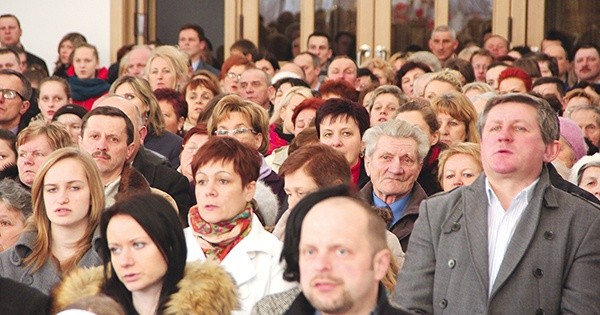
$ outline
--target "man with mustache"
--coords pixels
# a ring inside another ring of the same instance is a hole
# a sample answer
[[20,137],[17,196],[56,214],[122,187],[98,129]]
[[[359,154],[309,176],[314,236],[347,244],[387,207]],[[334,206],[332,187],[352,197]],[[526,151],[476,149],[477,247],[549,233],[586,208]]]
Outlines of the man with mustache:
[[559,153],[559,124],[557,114],[545,100],[520,93],[503,95],[490,99],[481,114],[478,126],[481,137],[481,158],[484,171],[472,185],[457,188],[447,193],[435,195],[421,203],[419,217],[414,227],[403,267],[398,277],[394,301],[418,313],[473,314],[600,314],[600,236],[600,210],[595,204],[554,187],[551,183],[547,166]]
[[83,117],[81,138],[79,144],[80,148],[90,154],[98,167],[102,182],[104,186],[107,206],[114,202],[121,180],[121,176],[127,161],[135,153],[134,140],[134,128],[130,119],[119,109],[109,106],[105,106],[95,108]]
[[423,165],[423,161],[429,150],[429,141],[427,136],[417,127],[403,120],[392,120],[380,125],[368,129],[363,136],[363,140],[365,147],[365,168],[370,180],[359,193],[362,198],[370,204],[377,207],[390,209],[393,216],[392,222],[387,228],[398,237],[405,252],[414,223],[418,216],[418,208],[421,201],[428,196],[417,181],[418,176]]
[[575,87],[579,87],[579,83],[585,82],[590,83],[598,94],[600,91],[600,50],[597,45],[589,44],[580,46],[576,49],[573,62],[575,75],[578,83]]

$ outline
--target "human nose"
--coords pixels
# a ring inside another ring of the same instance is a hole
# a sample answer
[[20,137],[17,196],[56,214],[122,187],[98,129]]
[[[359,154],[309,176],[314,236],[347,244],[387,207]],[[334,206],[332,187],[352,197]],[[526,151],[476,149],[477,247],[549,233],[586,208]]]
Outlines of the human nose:
[[123,247],[122,251],[118,257],[118,261],[119,265],[123,268],[126,268],[132,266],[134,263],[133,257],[128,249],[124,248]]
[[65,204],[69,202],[68,193],[66,189],[62,189],[64,190],[59,190],[58,196],[58,200],[59,204]]
[[439,130],[442,135],[446,135],[449,134],[449,130],[448,125],[446,122],[441,122],[440,127],[440,129]]
[[333,147],[338,147],[342,145],[342,142],[339,136],[335,135],[334,135],[331,140],[331,143]]
[[503,127],[499,130],[498,135],[498,140],[501,141],[511,141],[512,139],[512,135],[509,129],[510,128]]
[[315,266],[317,271],[327,271],[331,269],[331,261],[328,255],[326,254],[321,254],[317,253],[316,256],[316,262]]
[[107,140],[103,138],[102,137],[99,141],[98,139],[96,146],[98,150],[103,151],[107,151],[108,147]]

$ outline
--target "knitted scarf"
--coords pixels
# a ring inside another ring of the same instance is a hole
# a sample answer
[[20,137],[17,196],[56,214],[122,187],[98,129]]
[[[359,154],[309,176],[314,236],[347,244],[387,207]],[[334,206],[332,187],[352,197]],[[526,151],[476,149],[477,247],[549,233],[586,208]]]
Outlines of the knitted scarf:
[[242,239],[248,235],[251,229],[252,216],[253,212],[253,205],[250,201],[246,206],[245,210],[231,219],[215,223],[206,222],[201,216],[199,212],[198,205],[190,208],[188,219],[194,235],[200,244],[205,255],[209,258],[217,259],[219,261],[223,260],[235,245],[237,245]]

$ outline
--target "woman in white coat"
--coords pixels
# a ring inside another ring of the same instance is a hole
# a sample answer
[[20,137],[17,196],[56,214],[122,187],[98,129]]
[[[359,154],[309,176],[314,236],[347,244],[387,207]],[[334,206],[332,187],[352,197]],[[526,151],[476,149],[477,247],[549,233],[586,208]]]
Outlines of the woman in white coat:
[[257,206],[253,199],[262,159],[255,149],[231,137],[211,137],[198,151],[192,160],[192,171],[194,175],[197,204],[189,210],[189,227],[184,230],[188,252],[188,261],[212,259],[217,260],[233,277],[237,284],[241,308],[239,314],[249,314],[254,304],[264,296],[290,289],[298,284],[285,281],[282,276],[284,267],[280,262],[281,243],[277,238],[265,230],[257,215]]

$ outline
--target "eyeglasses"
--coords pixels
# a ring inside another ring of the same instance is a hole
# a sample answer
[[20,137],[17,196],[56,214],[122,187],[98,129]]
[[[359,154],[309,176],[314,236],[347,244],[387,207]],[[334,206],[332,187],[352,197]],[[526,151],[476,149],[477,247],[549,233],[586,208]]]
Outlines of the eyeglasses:
[[228,72],[226,75],[231,79],[240,81],[239,80],[241,79],[241,75],[238,74],[234,72]]
[[17,97],[18,96],[22,99],[20,100],[25,100],[25,99],[20,93],[15,90],[9,89],[0,89],[0,94],[2,94],[3,98],[10,100],[11,100]]
[[242,127],[235,129],[231,130],[223,129],[219,129],[214,131],[214,134],[220,136],[228,136],[226,135],[234,136],[243,134],[248,133],[257,134],[257,132],[251,129],[243,127]]

